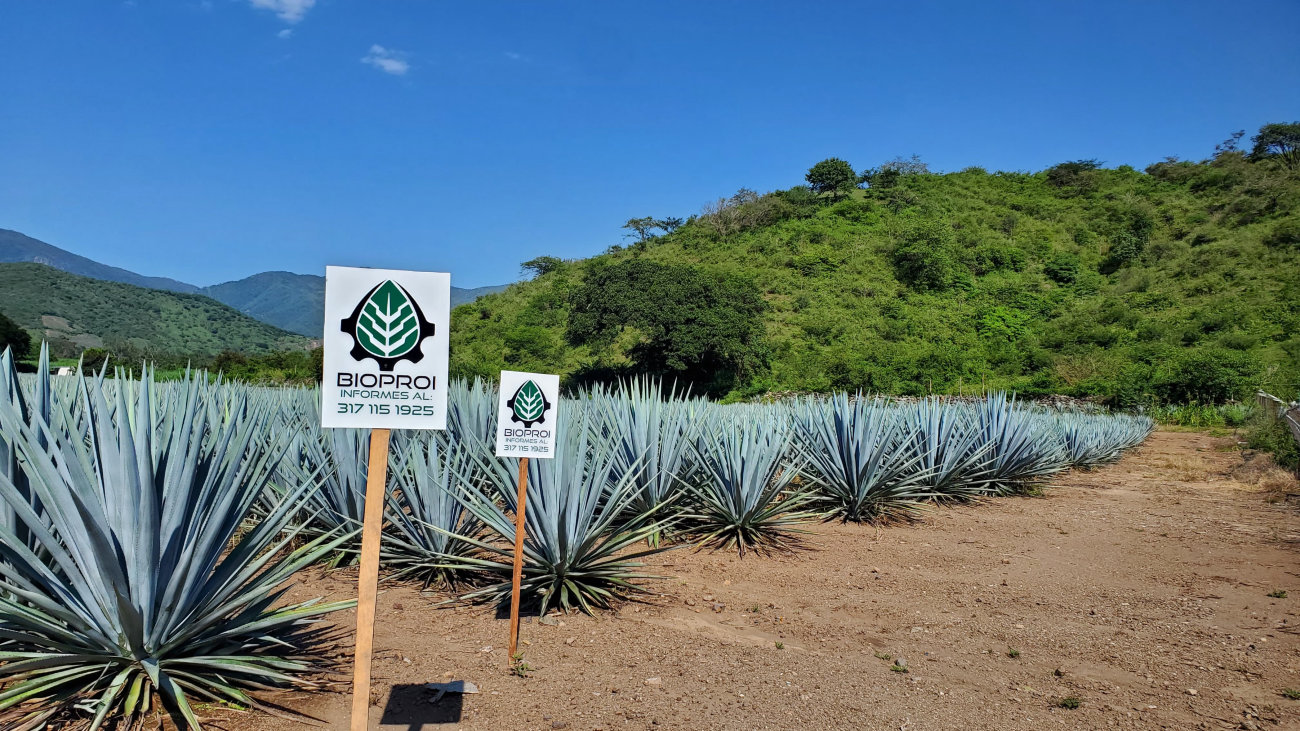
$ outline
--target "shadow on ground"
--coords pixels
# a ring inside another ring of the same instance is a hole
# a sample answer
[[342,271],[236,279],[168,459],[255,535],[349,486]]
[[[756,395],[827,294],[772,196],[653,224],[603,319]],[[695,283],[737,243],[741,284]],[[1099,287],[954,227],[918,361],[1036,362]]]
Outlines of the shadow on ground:
[[435,703],[436,692],[428,689],[425,684],[400,684],[392,687],[388,700],[380,720],[381,725],[406,726],[407,731],[422,731],[427,728],[445,724],[455,724],[461,721],[463,705],[463,696],[458,693],[448,693]]

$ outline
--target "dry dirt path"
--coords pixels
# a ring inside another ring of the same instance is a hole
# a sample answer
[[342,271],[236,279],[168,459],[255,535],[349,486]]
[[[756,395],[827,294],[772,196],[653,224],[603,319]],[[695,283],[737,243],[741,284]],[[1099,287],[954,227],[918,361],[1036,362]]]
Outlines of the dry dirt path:
[[[652,600],[595,617],[572,616],[553,626],[529,620],[521,630],[527,662],[536,669],[525,680],[506,674],[506,622],[481,609],[437,610],[414,590],[394,587],[380,596],[373,729],[797,729],[1300,728],[1300,702],[1282,697],[1282,688],[1300,689],[1300,513],[1294,506],[1270,505],[1259,490],[1232,479],[1242,459],[1230,440],[1197,433],[1159,432],[1115,466],[1061,476],[1042,498],[998,499],[979,505],[934,510],[923,523],[881,530],[831,524],[816,527],[804,553],[770,558],[672,550],[652,562],[656,572],[672,578],[655,583]],[[347,694],[290,695],[279,700],[336,728],[346,728]],[[482,692],[433,704],[419,686],[447,674],[477,683]],[[336,572],[295,588],[295,596],[347,596],[352,577]],[[238,714],[220,725],[249,731],[284,731],[306,727],[263,715]],[[905,659],[909,673],[894,672],[884,655]],[[1081,700],[1074,711],[1057,706],[1066,696]],[[1267,596],[1275,590],[1290,590],[1287,600]]]

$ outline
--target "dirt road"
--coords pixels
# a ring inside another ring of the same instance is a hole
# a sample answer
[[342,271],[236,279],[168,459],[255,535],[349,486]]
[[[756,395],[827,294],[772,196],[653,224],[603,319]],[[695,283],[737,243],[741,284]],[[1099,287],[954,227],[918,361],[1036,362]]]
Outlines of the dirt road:
[[[802,554],[768,558],[675,550],[651,560],[655,572],[671,578],[652,584],[657,596],[597,617],[569,616],[550,626],[531,618],[522,630],[529,678],[507,674],[506,621],[483,609],[438,610],[411,588],[392,588],[380,596],[373,729],[787,729],[1300,728],[1300,701],[1284,698],[1283,688],[1300,689],[1300,510],[1266,501],[1260,490],[1235,479],[1243,459],[1231,440],[1202,434],[1159,432],[1115,466],[1059,477],[1043,498],[998,499],[979,505],[937,509],[921,524],[882,529],[832,524],[816,526]],[[347,694],[291,694],[279,700],[339,728],[347,728]],[[335,572],[295,588],[294,596],[348,596],[353,577]],[[477,682],[482,692],[432,703],[422,684],[448,678]],[[260,714],[224,718],[227,728],[275,731],[305,727]],[[1060,707],[1066,698],[1078,699],[1077,709]],[[1289,599],[1267,596],[1286,589]]]

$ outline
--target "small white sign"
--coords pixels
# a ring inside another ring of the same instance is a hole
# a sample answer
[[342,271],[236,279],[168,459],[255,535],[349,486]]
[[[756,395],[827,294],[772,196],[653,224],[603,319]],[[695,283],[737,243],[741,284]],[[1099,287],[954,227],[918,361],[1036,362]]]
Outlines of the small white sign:
[[558,417],[559,375],[501,371],[496,457],[553,458],[555,450]]
[[446,416],[450,297],[450,274],[329,266],[326,273],[325,322],[322,394],[322,426],[329,428],[445,429]]

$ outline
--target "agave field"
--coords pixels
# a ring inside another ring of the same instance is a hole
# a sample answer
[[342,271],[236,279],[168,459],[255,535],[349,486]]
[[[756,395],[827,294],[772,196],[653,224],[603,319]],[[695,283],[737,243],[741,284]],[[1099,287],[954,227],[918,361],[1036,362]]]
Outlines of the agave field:
[[[163,713],[181,727],[198,727],[196,704],[219,702],[256,707],[256,691],[276,687],[310,688],[340,644],[323,616],[350,604],[284,601],[288,581],[304,567],[350,565],[358,552],[368,433],[320,428],[319,393],[312,389],[264,389],[223,383],[198,373],[176,382],[155,382],[150,372],[82,377],[19,376],[7,353],[0,361],[0,727],[131,725]],[[1150,435],[1154,422],[1142,416],[1046,410],[998,393],[976,401],[932,399],[911,403],[843,394],[777,403],[723,406],[640,382],[573,393],[561,403],[555,459],[530,461],[523,597],[540,610],[593,612],[648,589],[641,556],[673,548],[737,551],[746,556],[797,549],[807,527],[822,519],[875,524],[915,518],[930,506],[1033,491],[1054,472],[1109,463]],[[386,580],[414,582],[453,601],[498,602],[509,596],[517,461],[493,457],[497,393],[490,384],[453,382],[446,432],[394,432],[382,558]]]

